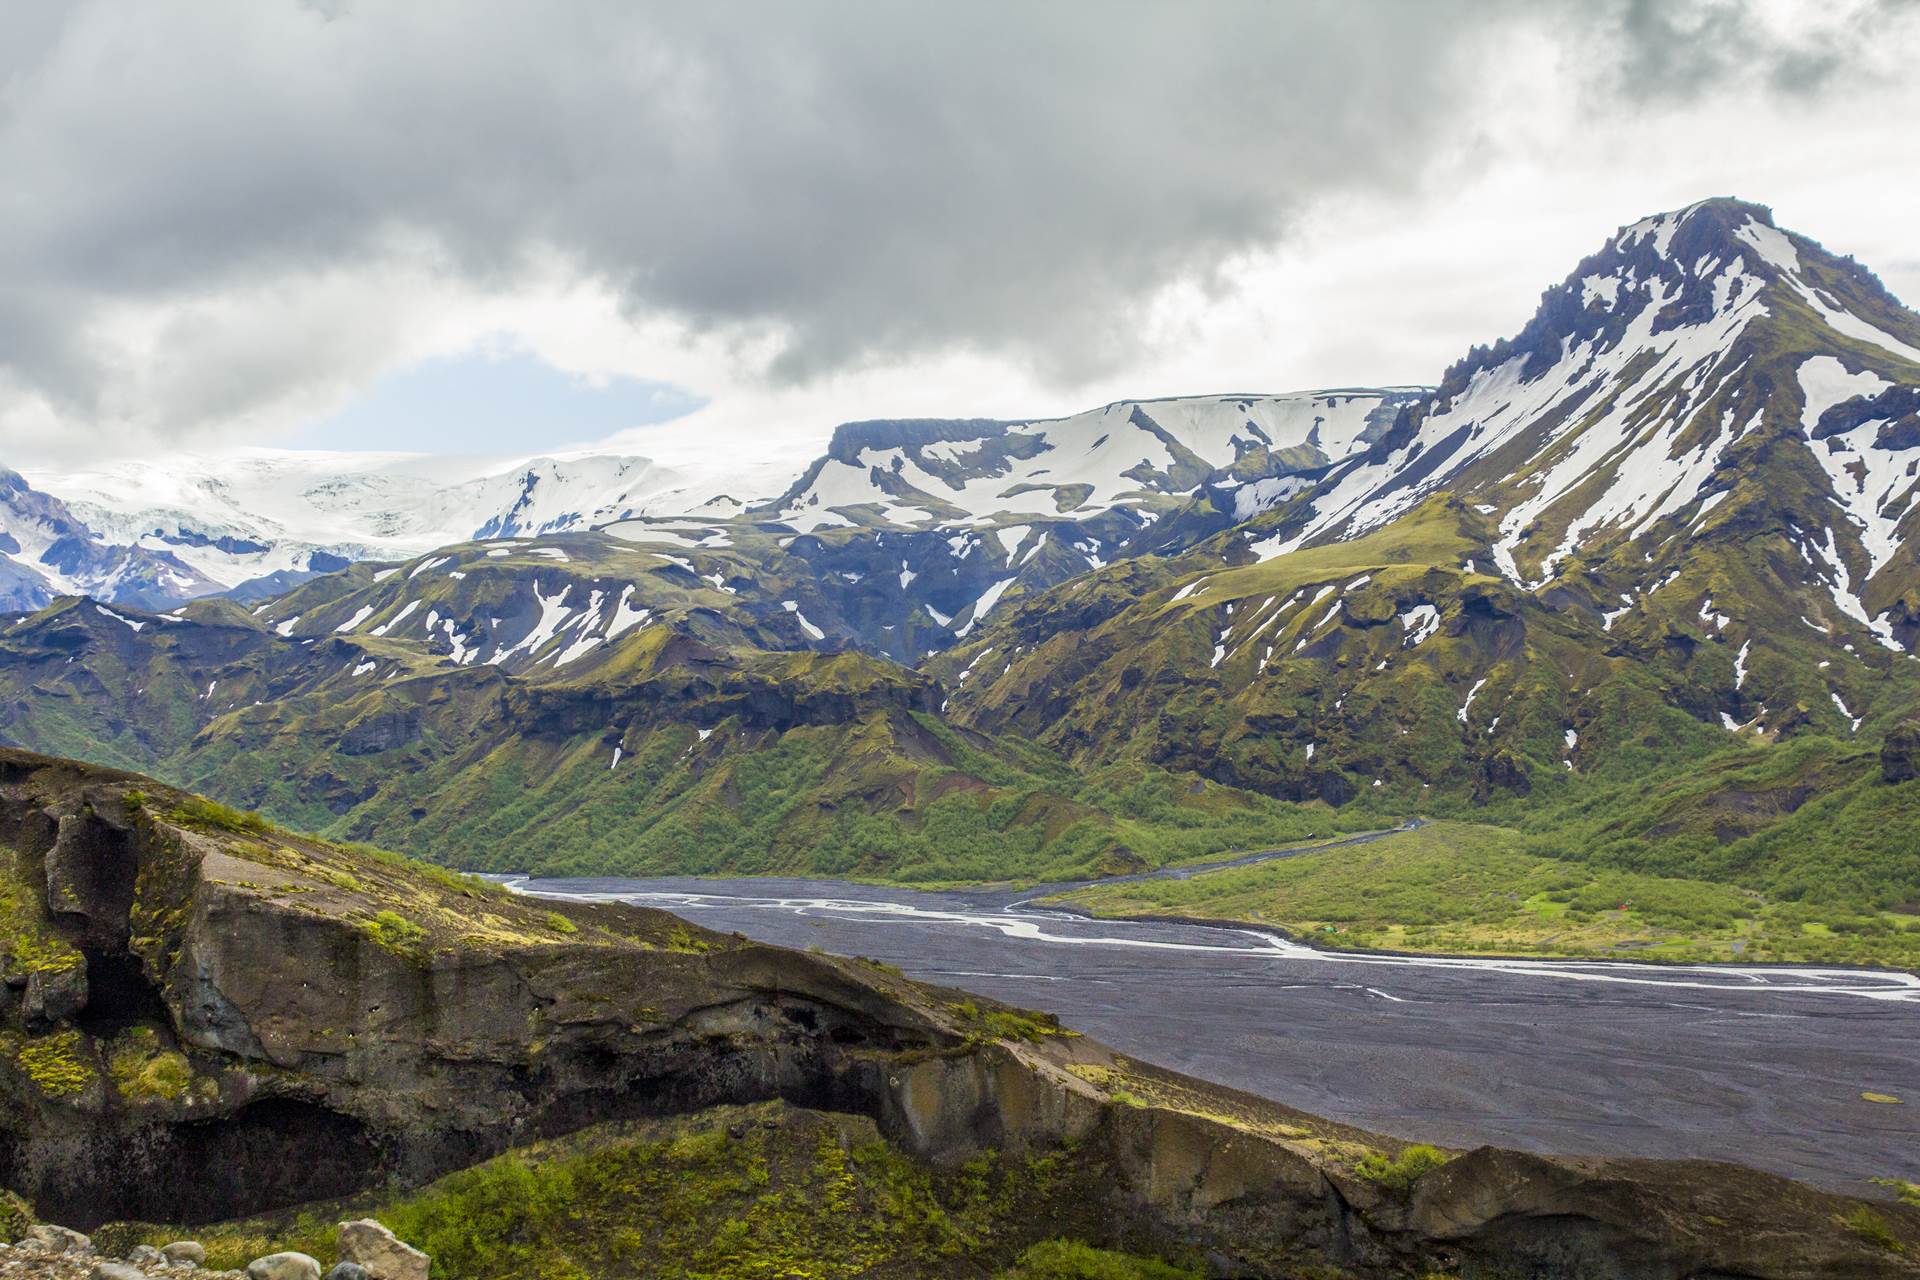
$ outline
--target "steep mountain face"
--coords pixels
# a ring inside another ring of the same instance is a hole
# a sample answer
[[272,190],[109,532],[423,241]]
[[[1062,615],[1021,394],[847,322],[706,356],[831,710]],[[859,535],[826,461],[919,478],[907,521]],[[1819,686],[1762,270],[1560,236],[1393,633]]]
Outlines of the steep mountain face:
[[[1334,464],[1315,485],[1178,556],[1115,565],[1013,608],[926,668],[955,687],[950,709],[963,725],[1031,735],[1084,764],[1136,757],[1277,795],[1419,807],[1529,795],[1534,805],[1730,751],[1768,775],[1728,786],[1712,839],[1729,848],[1819,796],[1880,783],[1874,750],[1920,703],[1914,619],[1920,568],[1911,549],[1920,319],[1899,307],[1866,271],[1774,226],[1760,207],[1715,200],[1627,227],[1546,297],[1517,339],[1474,351],[1361,455]],[[1783,739],[1806,739],[1792,765],[1760,748]]]
[[[1915,461],[1920,458],[1920,316],[1902,308],[1866,270],[1774,225],[1764,207],[1716,199],[1627,227],[1544,298],[1538,314],[1516,339],[1472,352],[1380,445],[1294,506],[1261,556],[1353,536],[1380,527],[1441,489],[1458,495],[1493,522],[1490,568],[1529,592],[1561,586],[1585,596],[1594,616],[1633,617],[1684,560],[1732,554],[1750,562],[1764,582],[1727,587],[1756,598],[1782,591],[1808,606],[1797,630],[1842,629],[1896,652],[1911,648],[1920,563],[1902,551],[1914,526]],[[1719,631],[1742,622],[1723,599],[1698,601]]]
[[[0,1181],[62,1224],[89,1228],[109,1218],[200,1223],[382,1189],[400,1192],[508,1149],[626,1121],[771,1100],[863,1117],[904,1155],[963,1171],[1006,1207],[945,1228],[946,1256],[893,1274],[949,1274],[963,1247],[970,1266],[1056,1233],[1212,1259],[1223,1274],[1305,1274],[1331,1266],[1365,1280],[1447,1271],[1620,1280],[1914,1275],[1905,1244],[1920,1241],[1920,1209],[1864,1204],[1727,1164],[1559,1159],[1486,1148],[1458,1155],[1422,1149],[1129,1061],[1034,1014],[910,981],[869,962],[792,952],[703,931],[663,913],[617,904],[543,902],[381,853],[297,835],[137,776],[12,751],[0,755]],[[840,1225],[863,1221],[853,1168],[873,1161],[801,1112],[769,1107],[729,1121],[797,1128],[840,1172],[827,1191]],[[605,1179],[541,1180],[540,1199],[592,1198]],[[618,1192],[632,1231],[645,1231],[653,1195]],[[509,1193],[486,1212],[512,1216],[530,1196]],[[685,1154],[744,1140],[717,1130]],[[1881,1240],[1845,1225],[1866,1213]]]

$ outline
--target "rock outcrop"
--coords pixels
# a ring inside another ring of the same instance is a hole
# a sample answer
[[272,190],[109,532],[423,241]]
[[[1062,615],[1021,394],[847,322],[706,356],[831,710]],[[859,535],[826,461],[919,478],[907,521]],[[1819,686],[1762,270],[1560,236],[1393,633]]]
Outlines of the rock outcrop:
[[343,1264],[358,1266],[370,1280],[428,1280],[430,1261],[426,1254],[400,1240],[384,1225],[370,1218],[340,1223],[338,1231],[338,1256]]
[[[418,1183],[524,1142],[600,1123],[766,1099],[871,1116],[898,1146],[929,1161],[959,1161],[989,1146],[1016,1153],[1071,1149],[1098,1169],[1099,1216],[1218,1256],[1233,1275],[1325,1264],[1380,1278],[1461,1266],[1466,1274],[1633,1278],[1920,1275],[1920,1210],[1861,1204],[1726,1164],[1551,1159],[1487,1149],[1454,1158],[1398,1188],[1366,1173],[1365,1158],[1390,1159],[1403,1144],[1122,1060],[1040,1017],[916,983],[865,962],[792,952],[706,932],[664,913],[614,904],[548,904],[419,864],[297,836],[135,776],[0,750],[0,884],[8,958],[0,1046],[0,1182],[27,1195],[42,1216],[85,1228],[115,1217],[190,1224],[349,1194],[379,1182]],[[82,973],[65,1006],[27,1005],[35,973]],[[371,1251],[340,1249],[371,1275],[414,1276],[362,1230]],[[1839,1224],[1866,1210],[1905,1254]]]

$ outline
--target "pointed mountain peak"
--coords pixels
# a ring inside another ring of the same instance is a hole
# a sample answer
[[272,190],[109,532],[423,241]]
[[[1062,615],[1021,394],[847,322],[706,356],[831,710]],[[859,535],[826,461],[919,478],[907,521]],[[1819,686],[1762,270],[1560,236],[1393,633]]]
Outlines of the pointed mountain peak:
[[1670,212],[1652,215],[1618,230],[1609,247],[1625,255],[1637,250],[1650,250],[1655,257],[1688,263],[1701,255],[1739,253],[1744,248],[1779,247],[1774,238],[1784,241],[1787,236],[1777,228],[1770,207],[1732,197],[1713,197]]

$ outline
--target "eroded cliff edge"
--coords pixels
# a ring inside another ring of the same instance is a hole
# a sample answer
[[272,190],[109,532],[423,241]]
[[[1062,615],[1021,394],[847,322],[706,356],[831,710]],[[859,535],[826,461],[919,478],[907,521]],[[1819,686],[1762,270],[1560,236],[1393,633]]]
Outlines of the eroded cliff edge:
[[516,1145],[605,1122],[770,1099],[871,1117],[900,1148],[929,1161],[957,1161],[981,1149],[1071,1151],[1114,1239],[1160,1239],[1204,1251],[1223,1274],[1271,1275],[1314,1264],[1361,1277],[1417,1274],[1785,1278],[1920,1274],[1920,1210],[1872,1206],[1892,1244],[1846,1227],[1861,1205],[1734,1165],[1552,1159],[1486,1148],[1459,1156],[1399,1187],[1356,1172],[1369,1155],[1394,1156],[1403,1144],[1133,1063],[1031,1014],[909,981],[875,964],[783,950],[701,930],[664,913],[619,905],[542,903],[373,851],[296,836],[133,775],[0,750],[0,903],[5,1029],[0,1032],[0,1183],[26,1194],[45,1218],[83,1227],[111,1218],[204,1222],[350,1193],[378,1182],[418,1183]]

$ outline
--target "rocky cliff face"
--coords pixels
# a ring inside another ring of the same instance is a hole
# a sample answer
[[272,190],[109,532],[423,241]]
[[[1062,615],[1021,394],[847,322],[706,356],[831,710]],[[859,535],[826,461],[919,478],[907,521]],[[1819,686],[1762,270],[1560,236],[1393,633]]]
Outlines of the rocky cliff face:
[[[659,912],[614,905],[550,905],[405,861],[296,836],[134,776],[11,751],[0,754],[0,854],[4,854],[5,1030],[0,1035],[0,1182],[27,1194],[45,1217],[84,1227],[110,1217],[203,1222],[350,1192],[387,1179],[413,1184],[522,1142],[609,1121],[770,1098],[873,1117],[890,1139],[925,1160],[952,1161],[989,1146],[1015,1152],[1070,1150],[1086,1169],[1085,1195],[1117,1234],[1142,1228],[1214,1253],[1224,1274],[1274,1274],[1311,1263],[1370,1278],[1452,1266],[1469,1275],[1798,1277],[1920,1274],[1910,1258],[1838,1225],[1862,1206],[1732,1166],[1552,1160],[1487,1149],[1427,1167],[1392,1159],[1400,1144],[1124,1061],[1038,1017],[909,982],[867,963],[793,953],[707,933]],[[1920,1242],[1920,1211],[1869,1210],[1894,1241]]]

